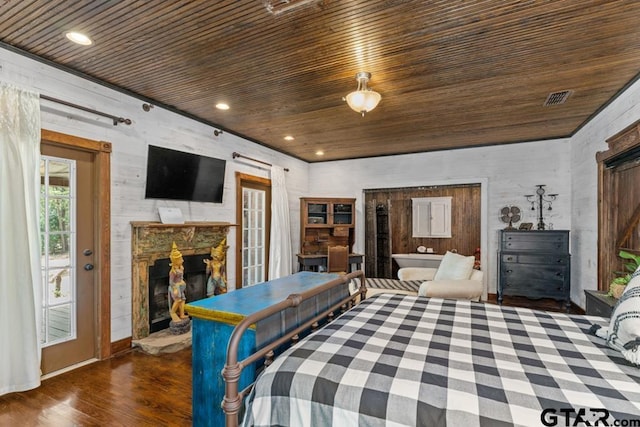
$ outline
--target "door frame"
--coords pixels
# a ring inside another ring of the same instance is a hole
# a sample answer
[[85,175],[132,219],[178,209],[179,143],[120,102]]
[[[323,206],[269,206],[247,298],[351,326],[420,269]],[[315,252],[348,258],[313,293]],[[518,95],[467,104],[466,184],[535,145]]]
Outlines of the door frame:
[[112,149],[112,144],[104,141],[97,141],[65,134],[53,131],[41,129],[41,143],[45,142],[60,146],[88,152],[95,155],[94,165],[96,170],[94,188],[99,196],[93,201],[96,205],[95,231],[96,245],[95,252],[96,278],[97,348],[97,353],[95,357],[99,359],[105,359],[111,357],[111,318],[110,303],[111,299],[110,284],[110,245],[111,241],[110,218],[110,157]]
[[[269,187],[269,193],[271,188],[271,180],[269,179],[238,172],[235,173],[236,182],[236,223],[238,226],[236,230],[236,289],[242,288],[242,231],[243,197],[242,192],[243,184],[251,184]],[[270,204],[271,198],[271,193],[267,199],[268,206],[264,206],[268,213],[266,218],[269,222],[264,225],[268,232],[265,237],[265,277],[268,281],[269,267],[270,235],[270,222],[271,208]]]

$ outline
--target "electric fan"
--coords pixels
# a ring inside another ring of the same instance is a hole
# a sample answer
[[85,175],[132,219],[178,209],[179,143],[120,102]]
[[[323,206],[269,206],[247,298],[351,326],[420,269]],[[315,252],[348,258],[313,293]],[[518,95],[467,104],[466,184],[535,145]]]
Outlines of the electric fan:
[[500,218],[504,223],[508,223],[508,226],[504,229],[509,230],[514,229],[513,224],[518,222],[521,218],[521,212],[519,207],[515,206],[506,206],[501,209]]

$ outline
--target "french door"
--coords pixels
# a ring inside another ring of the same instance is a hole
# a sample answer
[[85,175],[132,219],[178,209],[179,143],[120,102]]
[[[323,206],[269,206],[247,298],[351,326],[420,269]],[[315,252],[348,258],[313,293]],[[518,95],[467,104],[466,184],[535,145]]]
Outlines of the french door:
[[94,252],[95,216],[93,200],[95,178],[94,157],[93,153],[42,143],[41,148],[41,162],[40,221],[43,293],[41,334],[42,354],[42,373],[47,374],[95,358],[97,354],[96,284],[94,266]]
[[266,281],[268,276],[268,263],[270,228],[271,212],[271,189],[270,180],[237,173],[236,177],[237,185],[237,219],[239,227],[237,232],[238,240],[236,257],[237,261],[237,271],[236,288],[246,287]]

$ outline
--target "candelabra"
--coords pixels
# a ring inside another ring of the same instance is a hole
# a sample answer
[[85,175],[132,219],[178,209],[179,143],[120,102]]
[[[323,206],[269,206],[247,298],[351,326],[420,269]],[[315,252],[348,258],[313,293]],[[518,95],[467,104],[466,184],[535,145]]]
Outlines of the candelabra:
[[543,219],[543,210],[545,209],[551,212],[552,208],[552,202],[556,200],[558,194],[546,194],[545,185],[537,185],[536,194],[529,195],[525,195],[528,202],[531,203],[531,210],[536,210],[536,205],[538,210],[538,219],[537,230],[545,230],[545,225]]

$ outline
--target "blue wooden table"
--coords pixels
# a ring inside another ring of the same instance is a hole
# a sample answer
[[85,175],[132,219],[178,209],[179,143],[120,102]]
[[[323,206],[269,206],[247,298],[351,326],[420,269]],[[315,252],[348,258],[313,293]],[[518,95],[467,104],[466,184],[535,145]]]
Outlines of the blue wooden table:
[[[225,361],[228,341],[235,326],[247,316],[285,299],[291,294],[304,292],[339,277],[338,274],[300,272],[293,275],[186,304],[186,310],[192,318],[192,394],[193,426],[224,426],[224,414],[220,405],[224,396],[224,382],[221,374]],[[239,347],[239,359],[244,358],[262,346],[276,339],[286,330],[290,330],[309,319],[341,298],[348,294],[347,285],[330,291],[304,303],[284,319],[280,316],[260,322],[244,334]],[[242,390],[255,379],[255,367],[249,367],[243,370],[239,385]]]

